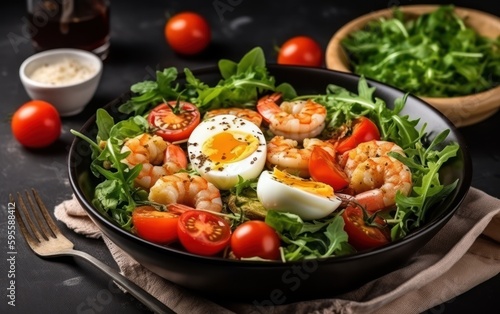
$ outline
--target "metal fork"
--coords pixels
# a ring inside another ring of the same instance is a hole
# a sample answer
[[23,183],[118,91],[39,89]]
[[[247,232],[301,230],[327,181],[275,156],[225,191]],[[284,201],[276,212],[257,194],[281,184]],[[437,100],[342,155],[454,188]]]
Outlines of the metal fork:
[[[120,286],[140,301],[152,311],[156,313],[176,313],[144,290],[112,268],[101,262],[92,256],[85,252],[73,249],[74,244],[63,235],[60,230],[54,222],[36,190],[32,189],[33,198],[28,191],[25,191],[26,203],[21,193],[17,193],[18,206],[16,206],[15,215],[19,225],[21,232],[24,236],[27,243],[34,252],[41,257],[78,256],[83,258],[111,277]],[[10,201],[15,203],[14,195],[10,194]],[[23,216],[18,210],[21,209]]]

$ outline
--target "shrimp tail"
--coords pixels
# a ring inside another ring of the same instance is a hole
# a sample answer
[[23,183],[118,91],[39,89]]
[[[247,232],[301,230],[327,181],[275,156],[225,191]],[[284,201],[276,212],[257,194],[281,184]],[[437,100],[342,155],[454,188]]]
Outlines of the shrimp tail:
[[279,104],[283,101],[283,97],[281,93],[275,91],[275,93],[261,97],[258,101],[257,106],[258,111],[262,116],[265,122],[269,123],[273,116],[281,111]]

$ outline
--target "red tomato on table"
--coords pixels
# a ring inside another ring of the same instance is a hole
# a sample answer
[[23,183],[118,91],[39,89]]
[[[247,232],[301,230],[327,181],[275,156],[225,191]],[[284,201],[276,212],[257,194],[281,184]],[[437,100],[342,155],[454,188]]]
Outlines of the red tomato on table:
[[17,109],[12,118],[11,125],[12,132],[17,141],[24,146],[32,148],[40,148],[45,147],[55,142],[59,137],[61,133],[61,122],[59,114],[57,110],[54,106],[47,102],[39,100],[33,100],[24,104],[18,109]]
[[347,176],[342,169],[335,160],[335,158],[322,148],[318,146],[313,148],[309,162],[309,172],[311,177],[316,181],[325,183],[333,187],[334,191],[341,190],[346,187],[349,183]]
[[180,242],[188,252],[195,254],[206,256],[215,255],[224,249],[229,243],[231,236],[231,231],[229,223],[227,221],[212,213],[200,210],[191,210],[183,213],[179,218],[179,222],[177,226],[177,230]]
[[280,47],[278,55],[277,63],[285,65],[296,65],[316,67],[321,67],[323,60],[323,55],[322,50],[319,44],[313,39],[307,36],[298,36],[292,38],[288,40]]
[[235,229],[231,238],[231,247],[235,256],[239,258],[244,258],[259,257],[265,259],[276,260],[280,258],[280,238],[273,228],[262,221],[257,220],[253,220],[242,223]]
[[197,107],[192,103],[181,101],[169,101],[169,102],[161,104],[154,108],[148,115],[148,121],[152,127],[158,129],[154,132],[168,142],[177,142],[187,140],[192,132],[200,122],[200,113]]
[[168,20],[164,29],[164,34],[167,42],[176,53],[187,55],[194,55],[199,53],[207,47],[211,40],[211,34],[210,27],[205,18],[198,14],[193,12],[184,12],[175,15]]
[[[348,242],[359,251],[374,248],[389,243],[389,236],[388,231],[385,227],[381,228],[375,226],[371,226],[366,223],[363,218],[363,213],[361,208],[357,206],[348,206],[344,211],[342,215],[345,224],[344,229],[348,235]],[[381,219],[374,219],[379,224],[384,226],[384,221]]]

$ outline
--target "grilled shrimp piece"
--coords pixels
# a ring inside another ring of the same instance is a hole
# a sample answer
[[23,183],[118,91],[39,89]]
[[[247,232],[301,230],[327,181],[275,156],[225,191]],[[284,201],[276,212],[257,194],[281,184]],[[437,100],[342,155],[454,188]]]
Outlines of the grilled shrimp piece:
[[285,101],[280,105],[276,104],[281,100],[281,93],[274,93],[274,94],[262,97],[258,102],[257,107],[258,111],[269,124],[269,129],[276,135],[284,136],[286,138],[292,139],[300,142],[306,138],[312,138],[320,134],[324,129],[327,112],[326,107],[311,100]]
[[151,187],[148,198],[151,201],[166,205],[173,204],[181,204],[198,209],[203,209],[218,212],[222,211],[222,202],[220,192],[217,187],[200,176],[192,175],[192,176],[185,172],[180,172],[175,174],[163,176]]
[[149,190],[158,179],[163,176],[175,173],[187,167],[187,158],[183,150],[179,146],[166,142],[159,136],[144,133],[133,138],[126,140],[122,148],[121,152],[131,152],[122,162],[126,164],[131,168],[139,164],[144,165],[138,176],[135,180],[135,184],[147,190]]
[[389,152],[396,152],[404,155],[403,149],[394,143],[385,141],[369,141],[358,145],[357,147],[345,153],[341,162],[344,166],[344,170],[349,179],[349,187],[355,194],[354,199],[368,210],[373,212],[394,205],[396,194],[399,190],[403,195],[407,195],[411,192],[412,184],[412,178],[410,169],[400,161],[388,155]]
[[270,169],[275,166],[290,173],[303,177],[309,177],[309,162],[312,151],[315,146],[319,146],[325,149],[330,155],[335,156],[335,150],[333,145],[327,142],[314,138],[311,139],[307,138],[303,140],[302,148],[299,147],[299,143],[295,140],[287,139],[282,136],[276,136],[271,139],[267,146],[267,165]]
[[218,115],[224,115],[228,114],[233,115],[251,122],[255,124],[260,127],[262,120],[262,116],[257,112],[253,110],[244,108],[239,108],[235,107],[233,108],[225,108],[210,110],[205,114],[204,119],[208,119]]

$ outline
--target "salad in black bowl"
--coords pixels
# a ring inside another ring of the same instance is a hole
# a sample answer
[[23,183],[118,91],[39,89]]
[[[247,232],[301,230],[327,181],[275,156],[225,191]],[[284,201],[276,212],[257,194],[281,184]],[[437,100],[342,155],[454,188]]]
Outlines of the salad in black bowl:
[[400,267],[448,221],[465,197],[471,182],[471,162],[460,134],[444,116],[419,99],[394,88],[350,74],[315,68],[266,65],[262,50],[256,47],[237,62],[222,59],[217,67],[179,74],[175,68],[158,71],[156,80],[137,83],[125,94],[101,109],[78,131],[69,156],[70,180],[77,198],[103,233],[145,267],[171,281],[216,297],[229,297],[241,300],[270,300],[278,291],[283,302],[332,296],[355,288],[381,275]]

